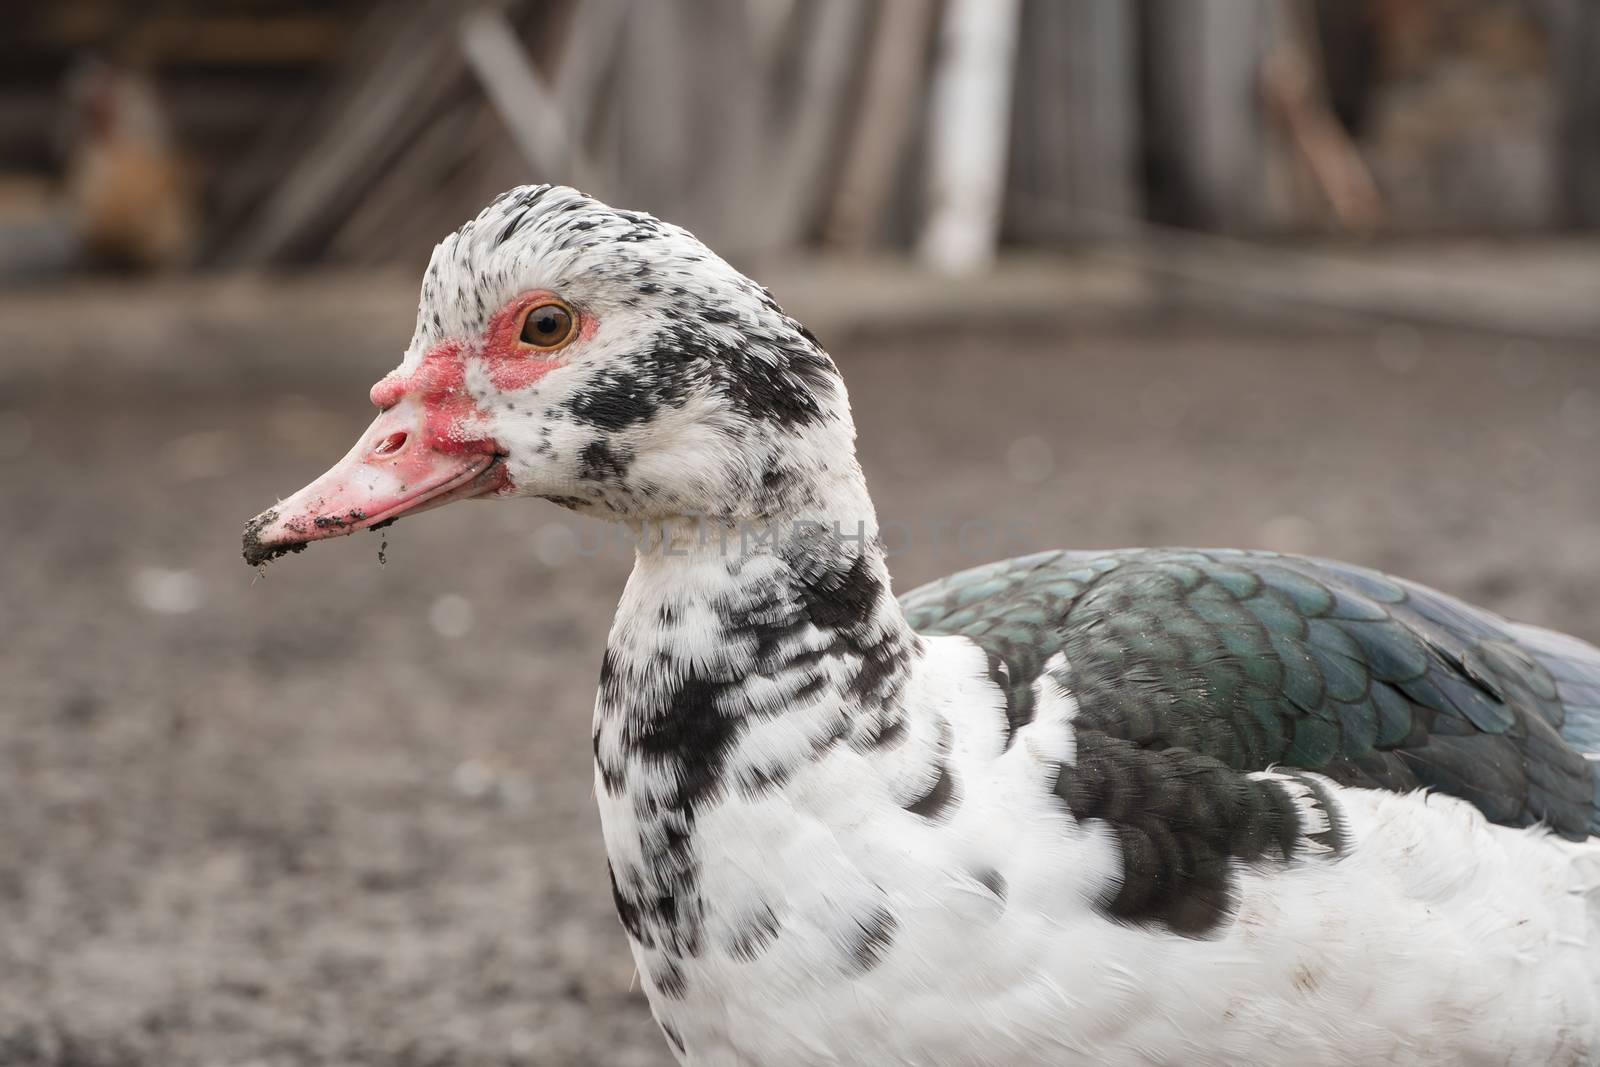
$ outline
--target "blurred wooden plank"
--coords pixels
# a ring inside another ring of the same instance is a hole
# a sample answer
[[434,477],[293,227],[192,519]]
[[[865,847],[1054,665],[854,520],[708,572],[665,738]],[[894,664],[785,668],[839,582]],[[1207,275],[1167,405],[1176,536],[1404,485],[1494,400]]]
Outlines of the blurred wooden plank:
[[1272,46],[1263,64],[1262,91],[1271,113],[1284,127],[1306,170],[1340,228],[1366,235],[1375,231],[1384,221],[1383,203],[1378,188],[1353,140],[1331,110],[1327,85],[1322,68],[1314,14],[1307,0],[1274,0],[1272,7]]
[[344,19],[328,12],[294,11],[264,12],[256,14],[228,14],[158,9],[154,16],[136,26],[123,44],[130,56],[155,65],[177,62],[219,65],[306,64],[323,61],[333,55],[344,40]]
[[763,0],[695,0],[685,8],[690,18],[688,33],[708,43],[693,62],[691,87],[695,111],[700,120],[694,156],[695,180],[683,205],[684,221],[714,245],[736,257],[759,242],[759,220],[767,208],[768,168],[781,135],[782,124],[774,121],[777,57],[787,43],[792,13]]
[[[353,261],[371,264],[403,263],[420,272],[434,246],[505,189],[539,180],[506,136],[503,123],[484,99],[467,99],[452,113],[442,116],[432,132],[437,148],[420,138],[415,152],[408,154],[406,162],[418,168],[414,174],[397,174],[384,188],[390,203],[386,219],[362,242],[351,241],[348,253]],[[421,158],[429,149],[438,152],[435,160],[424,162]]]
[[1559,180],[1565,218],[1571,224],[1591,228],[1600,227],[1600,61],[1600,5],[1591,0],[1548,0],[1550,35],[1556,57],[1556,75],[1561,101]]
[[875,243],[884,231],[884,220],[902,172],[902,162],[917,128],[932,28],[937,10],[935,0],[885,0],[866,60],[866,82],[824,235],[830,243],[857,250]]
[[762,248],[785,247],[795,244],[817,220],[827,183],[826,177],[844,121],[844,105],[867,7],[856,0],[814,0],[809,39],[804,43],[797,91],[786,120],[776,123],[776,130],[786,133],[773,148],[763,198],[764,208],[753,235]]
[[329,242],[327,257],[354,264],[379,264],[392,261],[406,246],[418,240],[415,231],[425,226],[433,230],[434,241],[448,232],[431,219],[430,201],[437,199],[437,191],[483,149],[486,135],[501,129],[493,117],[485,114],[489,106],[482,99],[462,99],[441,110],[424,128],[412,146],[352,210]]
[[1260,66],[1269,41],[1267,0],[1145,0],[1142,25],[1146,40],[1146,115],[1157,221],[1230,230],[1259,229],[1270,217],[1268,178],[1269,153],[1260,108]]
[[[526,30],[510,19],[491,16],[480,23],[478,32],[492,34],[490,61],[519,67],[506,82],[493,70],[496,99],[463,84],[461,93],[422,128],[416,139],[366,194],[331,243],[330,253],[339,259],[358,263],[422,262],[435,242],[477,212],[488,199],[514,185],[542,181],[577,182],[592,188],[596,181],[581,155],[575,167],[563,156],[569,137],[574,150],[581,151],[578,132],[587,127],[596,96],[602,93],[619,22],[632,0],[590,0],[582,5],[540,6],[528,11]],[[516,78],[534,79],[533,93],[561,110],[559,134],[525,123],[526,98],[531,91]],[[552,152],[552,136],[563,138],[562,153]],[[520,123],[522,142],[511,130]],[[554,69],[556,87],[548,86]]]
[[[692,197],[701,131],[692,86],[692,62],[701,50],[690,35],[684,0],[653,0],[635,6],[623,29],[622,58],[618,72],[616,123],[616,167],[623,180],[623,199],[657,214],[681,216],[681,206]],[[694,226],[700,220],[684,219]]]
[[[772,244],[790,212],[783,206],[792,199],[784,169],[801,120],[775,108],[771,89],[778,78],[773,57],[758,40],[755,12],[766,9],[743,0],[652,0],[635,4],[626,25],[613,98],[607,107],[605,136],[598,151],[612,163],[619,199],[690,227],[725,254],[735,256]],[[806,9],[806,13],[822,19],[834,0]],[[781,43],[793,53],[807,54],[791,36]]]
[[[559,53],[547,57],[554,69],[557,101],[568,111],[567,128],[589,156],[589,171],[583,179],[585,190],[605,198],[614,195],[616,176],[592,157],[587,147],[600,110],[611,91],[626,22],[631,16],[637,0],[584,0],[577,7]],[[544,58],[536,57],[542,65]]]
[[1008,239],[1029,242],[1060,242],[1125,233],[1137,224],[1142,204],[1138,162],[1139,139],[1138,66],[1136,8],[1122,0],[1077,0],[1065,4],[1049,0],[1026,0],[1023,8],[1011,160],[1006,197],[1004,233]]
[[1009,139],[1014,68],[1020,19],[1020,0],[949,0],[941,27],[931,98],[928,155],[929,214],[917,250],[923,262],[944,273],[967,274],[982,270],[994,259],[1001,219]]
[[551,180],[571,181],[587,167],[582,160],[582,150],[567,127],[566,117],[556,95],[533,67],[510,20],[497,8],[479,7],[460,17],[457,29],[462,52],[495,111],[530,167],[537,173],[550,175]]
[[602,88],[602,80],[630,3],[625,0],[589,0],[577,7],[562,50],[555,85],[537,70],[524,47],[516,28],[499,8],[483,7],[463,16],[458,27],[464,54],[503,124],[510,132],[522,156],[537,179],[578,186],[599,194],[610,183],[600,178],[584,147],[583,138]]
[[464,67],[450,31],[456,8],[450,0],[424,0],[420,5],[400,0],[389,0],[368,24],[369,38],[355,43],[344,77],[324,105],[322,121],[237,234],[227,241],[214,257],[228,264],[264,263],[309,256],[329,238],[375,178],[433,114],[443,94],[461,82]]

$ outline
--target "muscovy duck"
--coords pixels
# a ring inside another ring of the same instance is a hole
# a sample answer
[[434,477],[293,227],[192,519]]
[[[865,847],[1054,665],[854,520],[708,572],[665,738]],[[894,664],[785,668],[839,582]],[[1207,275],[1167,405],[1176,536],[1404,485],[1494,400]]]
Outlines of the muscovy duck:
[[1352,565],[1263,552],[1166,550],[1060,551],[978,567],[894,599],[840,374],[814,335],[682,228],[555,186],[512,189],[437,247],[424,278],[416,330],[400,366],[371,390],[380,415],[347,456],[317,481],[248,523],[244,554],[251,564],[460,498],[527,495],[646,529],[602,659],[593,733],[596,788],[616,905],[656,1019],[680,1062],[698,1065],[890,1065],[1584,1063],[1600,1060],[1600,812],[1592,754],[1600,751],[1600,650],[1571,637],[1509,622],[1436,591]]

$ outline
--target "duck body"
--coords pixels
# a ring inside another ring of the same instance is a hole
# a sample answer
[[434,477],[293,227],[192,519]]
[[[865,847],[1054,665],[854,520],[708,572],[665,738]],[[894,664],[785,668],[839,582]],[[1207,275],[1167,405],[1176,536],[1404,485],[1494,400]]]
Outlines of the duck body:
[[379,416],[332,470],[247,524],[244,557],[253,564],[460,498],[532,497],[631,526],[642,536],[602,662],[593,733],[596,787],[615,903],[656,1018],[679,1061],[695,1065],[919,1065],[973,1067],[1082,1064],[1579,1064],[1600,1062],[1600,815],[1592,757],[1600,751],[1600,650],[1574,638],[1508,622],[1430,589],[1347,564],[1265,553],[1169,550],[1046,553],[969,570],[895,599],[840,372],[814,335],[685,230],[556,186],[512,189],[436,248],[424,280],[415,332],[400,365],[371,391]]
[[[1421,1064],[1592,1064],[1596,1027],[1591,921],[1574,889],[1593,885],[1579,846],[1548,847],[1522,832],[1485,830],[1473,811],[1450,799],[1427,807],[1383,794],[1351,790],[1340,802],[1361,847],[1346,863],[1270,879],[1244,874],[1236,920],[1215,939],[1195,940],[1108,923],[1095,912],[1087,883],[1114,870],[1109,843],[1040,805],[1008,804],[1005,818],[1029,820],[1028,828],[998,833],[974,814],[933,833],[890,817],[844,821],[810,793],[859,788],[864,778],[841,767],[819,768],[765,805],[738,806],[707,825],[724,843],[703,853],[708,944],[675,963],[634,936],[633,947],[657,1020],[685,1064]],[[740,947],[741,917],[784,886],[782,931],[756,953]],[[972,810],[998,803],[1028,757],[992,762],[990,779],[973,783]],[[972,865],[1009,856],[1004,900]],[[836,893],[796,893],[824,872],[839,879]],[[625,833],[626,818],[607,810],[608,836]],[[1045,792],[1049,769],[1035,766],[1037,791]],[[1446,864],[1458,871],[1455,885],[1437,874]]]
[[[1070,800],[1081,753],[1106,741],[1074,693],[1073,666],[1057,652],[1026,685],[1028,721],[1018,723],[1010,668],[970,635],[930,632],[1002,621],[1018,599],[1050,600],[1066,626],[1073,606],[1117,569],[1162,566],[1267,575],[1239,591],[1267,591],[1279,565],[1317,567],[1313,561],[1237,553],[1062,553],[1001,564],[866,610],[864,631],[888,635],[906,615],[927,629],[895,654],[899,720],[864,713],[855,679],[873,654],[842,653],[836,627],[811,623],[803,581],[777,556],[726,557],[715,551],[678,558],[643,553],[619,609],[596,715],[597,793],[620,913],[657,1020],[684,1064],[1114,1064],[1589,1063],[1600,1048],[1599,848],[1534,827],[1495,826],[1470,802],[1437,793],[1351,787],[1290,769],[1239,774],[1280,791],[1299,811],[1296,848],[1225,860],[1229,882],[1219,897],[1194,872],[1201,846],[1184,839],[1142,873],[1125,864],[1122,822],[1154,806],[1131,796],[1113,819],[1077,818]],[[674,753],[637,726],[667,707],[680,725],[695,707],[725,729],[673,734]],[[1173,807],[1148,829],[1182,839],[1189,825],[1227,816],[1193,799]],[[1100,768],[1110,793],[1160,792],[1134,768]],[[1174,882],[1166,889],[1113,913],[1121,886],[1132,876]],[[1370,599],[1364,602],[1347,625],[1381,623]],[[681,760],[705,773],[684,797]],[[1346,756],[1333,755],[1321,769],[1347,777]],[[1368,577],[1412,599],[1438,596]],[[820,673],[814,649],[835,650]],[[751,618],[781,636],[752,634]],[[716,759],[700,748],[716,733]]]

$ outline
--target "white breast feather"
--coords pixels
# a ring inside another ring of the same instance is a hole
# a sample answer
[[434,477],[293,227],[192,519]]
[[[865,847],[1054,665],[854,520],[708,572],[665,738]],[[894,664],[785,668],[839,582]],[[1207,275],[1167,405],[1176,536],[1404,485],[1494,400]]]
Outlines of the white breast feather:
[[[1593,989],[1600,980],[1600,953],[1592,941],[1600,847],[1490,825],[1463,800],[1333,787],[1353,845],[1342,859],[1308,856],[1286,869],[1243,874],[1239,913],[1215,939],[1199,940],[1111,921],[1094,909],[1095,896],[1119,868],[1115,842],[1101,826],[1077,826],[1051,791],[1055,769],[1072,758],[1073,700],[1047,670],[1036,685],[1036,717],[1004,748],[1004,706],[979,650],[963,638],[930,639],[907,696],[924,735],[906,746],[903,763],[934,741],[926,724],[945,720],[960,797],[948,822],[931,823],[903,810],[896,765],[839,746],[776,793],[711,809],[700,822],[704,890],[729,909],[713,938],[730,934],[741,900],[781,899],[783,933],[753,961],[711,953],[694,962],[686,999],[656,1002],[691,1049],[685,1062],[699,1064],[1112,1065],[1120,1064],[1585,1063],[1599,1046]],[[896,918],[895,937],[880,961],[864,973],[847,973],[848,919],[882,901]],[[1432,1019],[1433,1044],[1411,1044],[1418,1017]],[[1005,879],[1003,900],[979,880],[990,871]],[[615,835],[616,810],[607,808],[608,845]]]

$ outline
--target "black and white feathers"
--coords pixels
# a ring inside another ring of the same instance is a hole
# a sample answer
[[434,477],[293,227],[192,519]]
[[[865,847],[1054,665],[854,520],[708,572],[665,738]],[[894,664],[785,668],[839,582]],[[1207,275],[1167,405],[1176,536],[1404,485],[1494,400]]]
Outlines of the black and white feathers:
[[469,363],[466,382],[519,492],[648,528],[605,649],[594,723],[596,783],[615,899],[658,1020],[678,1057],[691,1064],[1112,1064],[1588,1062],[1600,1057],[1600,951],[1591,917],[1600,877],[1592,754],[1600,737],[1600,651],[1573,639],[1513,625],[1412,584],[1341,564],[1261,554],[1161,551],[1049,554],[974,570],[895,600],[839,374],[813,335],[685,231],[561,188],[512,190],[435,251],[408,360],[442,342],[475,336],[505,299],[533,288],[555,292],[594,325],[557,368],[524,388],[503,389]]

